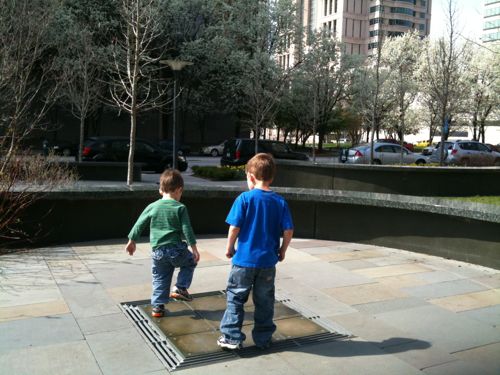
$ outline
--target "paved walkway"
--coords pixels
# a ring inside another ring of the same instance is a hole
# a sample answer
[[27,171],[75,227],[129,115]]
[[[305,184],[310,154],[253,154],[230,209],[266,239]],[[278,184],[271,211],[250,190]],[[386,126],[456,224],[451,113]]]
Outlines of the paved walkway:
[[[388,248],[340,242],[294,239],[285,261],[278,266],[277,289],[279,294],[290,298],[354,337],[348,340],[309,346],[286,351],[177,371],[180,374],[395,374],[500,374],[500,271],[455,261]],[[119,302],[147,299],[150,293],[149,248],[143,242],[134,258],[125,254],[123,239],[94,243],[84,243],[63,247],[45,248],[0,256],[0,374],[167,374],[165,369],[132,324],[118,308]],[[230,265],[223,255],[225,240],[220,237],[202,237],[199,242],[202,256],[191,291],[195,293],[224,289]]]

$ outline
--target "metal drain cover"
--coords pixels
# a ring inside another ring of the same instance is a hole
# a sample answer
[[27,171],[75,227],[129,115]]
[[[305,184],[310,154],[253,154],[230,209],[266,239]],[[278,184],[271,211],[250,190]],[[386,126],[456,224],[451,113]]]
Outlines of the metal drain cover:
[[[243,325],[243,330],[247,337],[243,349],[236,351],[224,351],[217,346],[216,341],[220,334],[218,328],[226,306],[226,296],[223,291],[194,294],[193,302],[172,301],[166,306],[167,314],[162,318],[152,318],[150,300],[121,303],[121,308],[134,323],[159,358],[170,371],[189,366],[201,365],[216,361],[234,359],[242,357],[247,358],[264,353],[256,348],[251,337],[251,331],[253,327],[253,314],[254,308],[250,298],[245,307],[245,319]],[[336,333],[327,323],[317,316],[307,316],[305,310],[288,299],[278,299],[275,303],[275,312],[274,319],[277,329],[273,336],[273,346],[265,353],[282,351],[294,347],[336,340],[348,337],[344,334]]]

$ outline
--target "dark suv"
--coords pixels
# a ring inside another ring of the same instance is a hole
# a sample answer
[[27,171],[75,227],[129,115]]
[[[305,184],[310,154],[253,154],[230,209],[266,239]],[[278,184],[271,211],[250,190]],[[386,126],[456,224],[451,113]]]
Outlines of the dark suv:
[[[106,161],[127,162],[129,151],[129,137],[91,137],[85,141],[82,155],[84,161]],[[145,140],[140,139],[136,139],[135,148],[134,162],[143,164],[143,170],[151,170],[160,173],[165,169],[170,167],[172,163],[172,153],[157,146]],[[179,155],[177,158],[177,167],[180,172],[187,170],[187,162],[184,157]]]
[[[246,138],[239,138],[226,141],[223,152],[222,157],[220,162],[222,166],[232,166],[245,165],[255,154],[255,140]],[[310,160],[306,154],[292,151],[288,144],[282,142],[267,140],[258,140],[258,152],[271,153],[275,159],[281,159],[304,160]]]

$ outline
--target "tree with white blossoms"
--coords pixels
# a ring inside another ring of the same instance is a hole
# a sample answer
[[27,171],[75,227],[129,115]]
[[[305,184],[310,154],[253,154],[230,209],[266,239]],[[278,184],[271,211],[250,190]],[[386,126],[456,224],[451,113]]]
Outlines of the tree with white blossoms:
[[307,51],[304,55],[303,61],[297,72],[301,78],[305,91],[308,110],[301,115],[306,117],[307,125],[311,128],[313,136],[318,135],[318,148],[320,152],[326,135],[333,130],[335,123],[334,119],[341,111],[342,107],[351,97],[351,91],[356,69],[362,64],[359,56],[342,53],[343,45],[325,32],[321,32],[311,36]]
[[[468,43],[459,40],[458,23],[458,13],[456,4],[454,0],[448,0],[446,8],[447,22],[447,35],[435,41],[426,40],[424,52],[421,56],[419,74],[420,90],[425,99],[434,103],[438,121],[442,127],[441,136],[442,141],[446,140],[457,115],[461,113],[468,90],[466,79],[468,67],[469,53]],[[440,154],[440,164],[443,164],[445,148],[441,147]]]
[[493,45],[492,49],[476,46],[474,50],[470,66],[467,72],[468,80],[468,84],[470,88],[470,95],[467,106],[473,131],[473,139],[485,143],[485,128],[487,119],[498,119],[500,115],[499,107],[500,105],[500,47]]
[[423,44],[419,36],[418,32],[414,31],[403,34],[403,36],[387,38],[382,53],[382,64],[388,68],[392,73],[389,77],[388,83],[388,87],[394,97],[395,104],[388,117],[393,121],[388,121],[386,128],[389,132],[396,133],[401,145],[404,143],[404,135],[409,133],[412,127],[407,120],[407,113],[411,105],[414,103],[418,93],[418,87],[416,79],[416,75],[419,59],[422,49]]

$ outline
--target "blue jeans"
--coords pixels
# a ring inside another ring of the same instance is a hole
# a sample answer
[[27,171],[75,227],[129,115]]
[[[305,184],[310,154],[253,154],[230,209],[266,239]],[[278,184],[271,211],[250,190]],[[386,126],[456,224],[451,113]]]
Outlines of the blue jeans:
[[275,295],[275,280],[276,268],[250,268],[233,265],[229,277],[227,289],[227,306],[221,322],[220,329],[221,333],[231,342],[235,343],[244,341],[246,337],[241,330],[244,317],[244,305],[248,298],[253,287],[253,301],[255,306],[254,321],[254,327],[252,331],[252,337],[256,345],[263,347],[269,344],[276,327],[273,322]]
[[170,287],[175,268],[180,268],[177,278],[176,287],[188,289],[191,284],[195,267],[197,265],[194,260],[192,253],[188,249],[185,242],[174,245],[166,245],[152,250],[152,291],[151,304],[153,307],[164,304],[169,303]]

